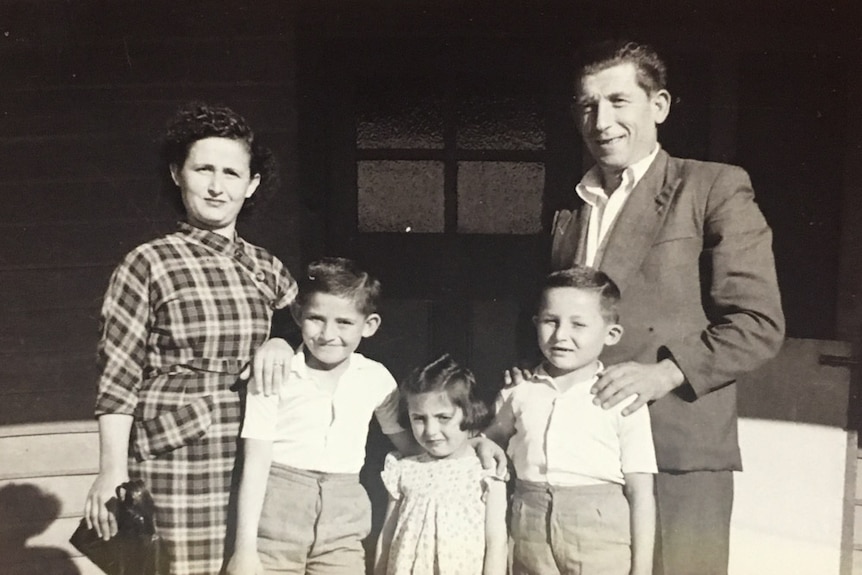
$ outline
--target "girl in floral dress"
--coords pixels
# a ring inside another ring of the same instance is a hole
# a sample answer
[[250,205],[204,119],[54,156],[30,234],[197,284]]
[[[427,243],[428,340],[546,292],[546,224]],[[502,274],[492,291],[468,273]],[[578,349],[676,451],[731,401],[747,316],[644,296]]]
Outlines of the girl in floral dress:
[[409,426],[424,453],[406,458],[392,452],[386,457],[382,478],[390,497],[386,517],[378,545],[375,564],[375,575],[505,575],[507,562],[506,507],[505,483],[495,476],[494,470],[484,470],[468,441],[488,424],[491,416],[485,404],[475,396],[475,378],[470,371],[460,366],[447,354],[420,370],[416,370],[400,387],[400,417],[405,428]]

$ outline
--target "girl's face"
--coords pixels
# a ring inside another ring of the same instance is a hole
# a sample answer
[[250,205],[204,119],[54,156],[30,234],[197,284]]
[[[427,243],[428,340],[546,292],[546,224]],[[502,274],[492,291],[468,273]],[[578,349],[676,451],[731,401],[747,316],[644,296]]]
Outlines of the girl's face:
[[173,180],[179,186],[189,223],[197,227],[218,233],[232,239],[237,217],[246,199],[254,193],[261,177],[250,174],[250,156],[245,143],[227,138],[212,137],[202,139],[193,143],[182,166],[174,165],[170,167]]
[[437,391],[407,396],[407,407],[413,433],[418,443],[428,453],[435,458],[459,457],[469,449],[467,441],[471,436],[471,432],[460,429],[464,416],[461,408],[453,404],[445,391]]

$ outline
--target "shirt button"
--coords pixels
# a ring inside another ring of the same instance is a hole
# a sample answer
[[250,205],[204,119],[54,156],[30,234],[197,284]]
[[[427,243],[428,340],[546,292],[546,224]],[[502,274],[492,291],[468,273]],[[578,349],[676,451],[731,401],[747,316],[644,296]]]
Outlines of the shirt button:
[[235,257],[239,258],[243,256],[244,252],[243,252],[242,248],[237,248],[234,253],[235,253]]
[[266,276],[264,272],[263,271],[260,271],[256,272],[255,277],[257,281],[262,282],[265,280]]

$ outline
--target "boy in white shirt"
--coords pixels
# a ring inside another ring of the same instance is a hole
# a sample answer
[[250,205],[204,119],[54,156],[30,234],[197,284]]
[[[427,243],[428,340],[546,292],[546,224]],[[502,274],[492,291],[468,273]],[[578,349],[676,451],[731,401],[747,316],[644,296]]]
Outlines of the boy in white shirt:
[[[411,432],[398,425],[398,386],[389,371],[381,364],[355,352],[362,339],[375,334],[382,320],[377,312],[381,293],[379,281],[345,258],[325,258],[308,266],[307,273],[298,280],[299,291],[292,310],[304,342],[290,362],[289,378],[278,387],[278,395],[248,394],[242,431],[245,456],[238,497],[238,517],[235,550],[227,566],[227,575],[255,575],[272,572],[301,574],[356,575],[364,572],[366,563],[362,541],[371,530],[371,504],[358,476],[364,462],[368,425],[373,414],[397,450],[406,455],[420,452]],[[499,475],[505,472],[505,454],[492,442],[482,439],[483,444],[472,443],[486,468],[496,460]],[[276,346],[286,345],[283,340],[269,340]]]
[[244,440],[245,459],[239,492],[236,548],[228,566],[228,574],[251,575],[276,570],[287,573],[340,573],[351,575],[364,572],[365,561],[362,541],[371,529],[371,506],[367,495],[357,476],[364,462],[368,424],[373,412],[385,433],[400,452],[414,451],[412,436],[397,423],[398,398],[396,381],[383,365],[355,352],[362,339],[374,335],[382,321],[377,311],[381,283],[346,259],[328,258],[309,265],[307,275],[299,280],[300,291],[292,311],[301,331],[303,344],[291,361],[289,381],[279,387],[277,395],[248,394],[242,436]]
[[616,345],[623,333],[616,314],[621,292],[604,272],[580,266],[548,275],[544,284],[535,322],[539,347],[545,359],[526,382],[502,390],[497,402],[497,416],[485,434],[507,448],[517,476],[511,510],[512,568],[513,575],[538,575],[587,573],[614,575],[644,575],[652,572],[652,557],[655,534],[655,502],[653,492],[653,474],[657,471],[648,410],[642,409],[624,417],[621,412],[627,402],[607,411],[594,404],[590,388],[603,368],[598,358],[605,345]]

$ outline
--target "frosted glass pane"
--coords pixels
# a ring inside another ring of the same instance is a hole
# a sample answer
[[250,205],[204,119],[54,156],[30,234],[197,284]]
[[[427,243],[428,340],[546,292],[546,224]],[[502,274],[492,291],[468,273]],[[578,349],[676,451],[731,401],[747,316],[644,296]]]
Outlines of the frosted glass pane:
[[537,98],[531,95],[490,95],[484,96],[476,96],[465,98],[459,102],[457,112],[457,146],[462,149],[540,150],[545,148],[545,132],[541,106]]
[[540,163],[524,162],[461,162],[458,166],[458,231],[462,233],[529,234],[541,232],[541,213],[544,182],[544,165]]
[[428,161],[359,161],[357,170],[359,232],[444,232],[444,167],[442,162]]
[[358,106],[356,131],[357,135],[357,147],[361,149],[442,149],[444,145],[443,132],[443,106],[441,100],[432,96],[406,93],[402,91],[390,93],[371,93],[360,95]]

